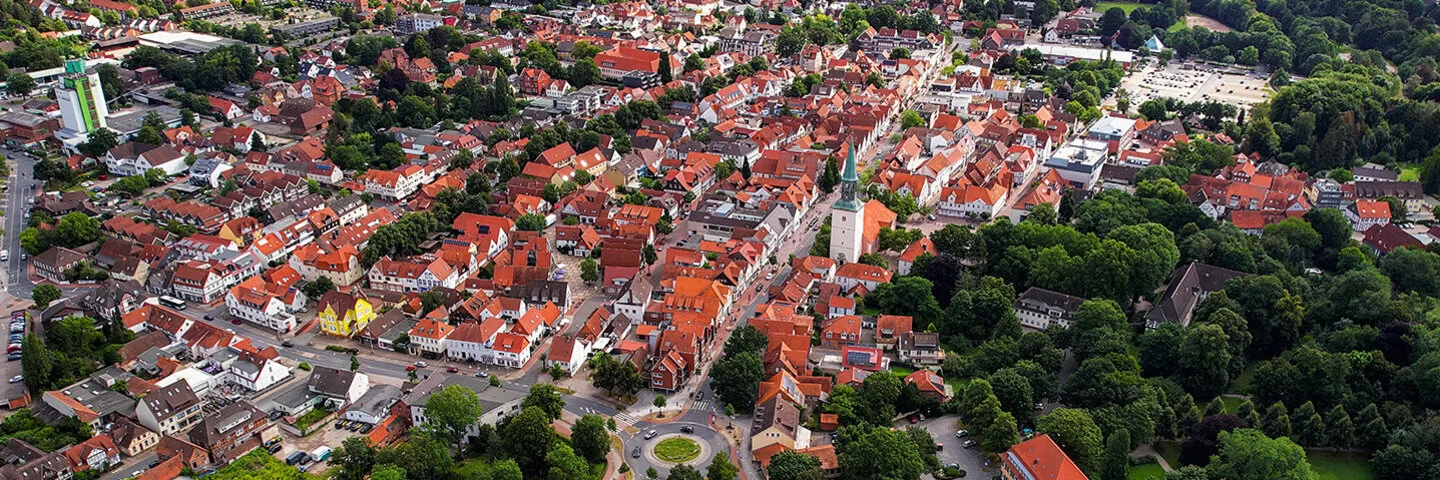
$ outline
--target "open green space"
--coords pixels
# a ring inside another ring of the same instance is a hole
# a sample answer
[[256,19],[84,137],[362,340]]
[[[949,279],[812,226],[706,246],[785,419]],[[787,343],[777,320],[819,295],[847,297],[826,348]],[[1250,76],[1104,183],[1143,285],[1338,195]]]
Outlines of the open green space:
[[670,463],[682,463],[695,459],[700,453],[700,446],[692,440],[686,438],[674,437],[663,440],[654,446],[654,452],[656,457],[661,460]]
[[1222,401],[1225,407],[1225,413],[1230,414],[1235,414],[1238,410],[1239,405],[1243,402],[1243,399],[1234,397],[1222,397]]
[[1153,446],[1173,469],[1180,467],[1180,447],[1178,442],[1172,441],[1160,441],[1153,444]]
[[1414,181],[1419,181],[1419,171],[1418,167],[1411,166],[1407,166],[1402,169],[1399,177],[1399,181],[1407,182]]
[[288,465],[262,449],[256,449],[230,463],[207,477],[216,480],[236,480],[262,478],[270,480],[316,480],[322,477],[301,472],[295,467]]
[[1245,369],[1239,377],[1232,381],[1228,389],[1227,393],[1243,394],[1250,394],[1254,373],[1254,364]]
[[1372,480],[1376,477],[1368,470],[1368,458],[1364,453],[1348,452],[1316,451],[1307,451],[1307,456],[1312,468],[1320,480]]
[[1140,3],[1120,2],[1097,2],[1095,5],[1095,11],[1101,13],[1105,12],[1112,8],[1120,8],[1128,15],[1134,10],[1142,6]]
[[1142,465],[1131,465],[1128,471],[1128,480],[1162,480],[1164,476],[1163,468],[1157,463]]
[[1166,29],[1169,32],[1176,32],[1184,29],[1188,27],[1188,22],[1186,17],[1181,16],[1176,22]]
[[323,420],[333,412],[320,408],[315,408],[297,418],[293,425],[300,430],[304,430],[317,423]]

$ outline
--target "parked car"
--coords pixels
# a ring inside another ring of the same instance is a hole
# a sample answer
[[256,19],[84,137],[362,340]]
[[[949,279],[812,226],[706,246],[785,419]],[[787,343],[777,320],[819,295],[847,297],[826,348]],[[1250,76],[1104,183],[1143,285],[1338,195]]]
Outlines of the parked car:
[[419,368],[424,368],[428,366],[428,364],[424,361],[418,361],[414,363],[414,367],[415,366]]
[[233,319],[229,322],[232,323],[234,325],[242,325],[242,321],[241,320],[237,318],[238,319]]
[[17,375],[9,379],[9,383],[19,383],[23,381],[24,379],[23,375]]
[[967,449],[970,448],[974,447],[977,443],[973,440],[966,440],[966,441],[962,443],[962,447]]
[[969,435],[969,431],[962,429],[956,431],[955,435],[957,438],[961,438],[965,437]]
[[459,368],[452,366],[450,366],[445,369],[449,373],[455,373],[459,372]]
[[16,361],[22,359],[22,354],[19,352],[12,352],[7,355],[7,361]]

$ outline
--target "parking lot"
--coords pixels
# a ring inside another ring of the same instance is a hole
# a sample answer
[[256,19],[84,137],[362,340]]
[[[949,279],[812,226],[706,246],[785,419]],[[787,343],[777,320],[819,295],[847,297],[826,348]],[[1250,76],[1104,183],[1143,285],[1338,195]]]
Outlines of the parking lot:
[[[998,469],[989,466],[984,454],[977,445],[967,449],[962,446],[965,441],[970,440],[968,436],[961,438],[956,436],[956,416],[944,416],[936,418],[928,418],[913,425],[926,429],[944,448],[936,454],[942,467],[954,463],[967,473],[966,478],[988,478],[993,475],[998,475]],[[911,425],[903,421],[896,423],[897,427],[907,427]]]
[[1198,65],[1188,70],[1174,63],[1162,68],[1151,64],[1127,77],[1122,83],[1122,88],[1129,92],[1132,106],[1136,106],[1148,100],[1170,98],[1188,102],[1216,101],[1236,105],[1242,109],[1267,100],[1271,93],[1266,78],[1257,75],[1230,73],[1204,65]]

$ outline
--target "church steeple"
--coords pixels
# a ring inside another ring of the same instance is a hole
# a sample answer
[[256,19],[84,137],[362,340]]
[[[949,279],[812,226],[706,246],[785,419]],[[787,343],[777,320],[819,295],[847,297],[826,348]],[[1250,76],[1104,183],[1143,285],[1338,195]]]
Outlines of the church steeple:
[[857,198],[858,179],[855,152],[855,148],[852,144],[849,149],[847,155],[841,178],[841,198],[834,206],[834,208],[853,212],[860,210],[861,206]]

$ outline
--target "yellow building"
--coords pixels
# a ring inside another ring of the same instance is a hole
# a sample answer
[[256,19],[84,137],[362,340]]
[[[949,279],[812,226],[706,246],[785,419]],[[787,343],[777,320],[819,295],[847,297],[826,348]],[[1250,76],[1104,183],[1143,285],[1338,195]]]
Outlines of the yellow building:
[[317,307],[321,330],[328,335],[347,338],[365,327],[375,316],[372,304],[364,298],[337,291],[331,291],[321,296]]

